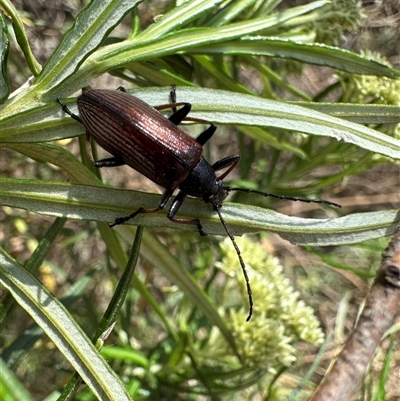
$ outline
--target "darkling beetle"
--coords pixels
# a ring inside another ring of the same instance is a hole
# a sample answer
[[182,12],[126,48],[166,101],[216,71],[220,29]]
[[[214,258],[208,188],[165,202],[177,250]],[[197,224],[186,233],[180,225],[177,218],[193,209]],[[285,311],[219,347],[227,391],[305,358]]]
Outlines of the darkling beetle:
[[[224,158],[211,165],[202,157],[203,145],[212,137],[217,127],[211,122],[198,118],[188,117],[192,104],[185,102],[176,102],[175,85],[170,93],[172,102],[154,107],[129,94],[121,87],[116,90],[84,90],[77,100],[78,108],[80,116],[75,115],[58,99],[63,111],[82,124],[86,130],[86,149],[89,158],[96,167],[114,167],[126,164],[166,189],[157,207],[152,209],[140,208],[128,216],[116,218],[110,227],[124,223],[141,213],[153,213],[164,208],[172,196],[175,190],[180,189],[169,209],[167,217],[176,223],[196,225],[201,236],[206,236],[199,219],[184,219],[175,217],[182,205],[187,195],[202,199],[207,203],[211,203],[234,246],[245,278],[249,302],[249,314],[246,321],[252,317],[253,303],[251,288],[243,259],[233,236],[226,224],[221,212],[222,203],[230,191],[240,191],[248,193],[256,193],[263,196],[296,201],[322,203],[340,208],[340,205],[324,200],[284,196],[240,188],[234,188],[223,185],[223,180],[239,162],[240,155],[232,155]],[[195,140],[177,127],[183,120],[210,125]],[[94,161],[91,149],[91,138],[111,154],[111,158]],[[168,119],[158,111],[169,108],[174,111]],[[216,172],[224,169],[227,170],[217,177]]]

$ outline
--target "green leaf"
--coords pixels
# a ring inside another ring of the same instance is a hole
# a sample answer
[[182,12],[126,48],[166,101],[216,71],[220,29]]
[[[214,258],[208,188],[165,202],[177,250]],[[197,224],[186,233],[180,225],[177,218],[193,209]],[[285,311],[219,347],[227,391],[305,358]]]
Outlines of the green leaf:
[[8,33],[5,19],[3,14],[0,10],[0,72],[0,103],[4,102],[8,97],[10,93],[10,86],[7,73],[7,62],[9,46]]
[[232,1],[225,5],[222,9],[209,19],[208,19],[205,26],[220,26],[224,25],[238,17],[242,16],[246,13],[246,9],[252,9],[257,0],[235,0],[237,1]]
[[[77,219],[113,222],[115,218],[129,214],[143,206],[154,207],[159,203],[160,195],[90,186],[33,180],[0,178],[0,197],[2,205],[29,210],[40,214]],[[308,219],[284,215],[268,209],[225,202],[222,211],[227,224],[234,235],[264,231],[275,232],[295,244],[310,245],[336,245],[353,243],[392,234],[400,218],[399,211],[395,209],[385,211],[351,214],[343,217],[323,219]],[[199,218],[207,234],[226,235],[217,215],[213,212],[210,206],[199,200],[190,198],[186,200],[180,212],[180,217],[187,219]],[[126,224],[163,227],[185,230],[195,230],[196,228],[189,225],[179,225],[167,219],[164,211],[150,214],[140,214]]]
[[209,12],[213,8],[219,4],[224,0],[190,0],[192,1],[185,2],[179,6],[174,8],[169,12],[165,14],[153,24],[135,37],[135,41],[142,41],[151,40],[162,36],[178,28],[180,29],[194,20]]
[[291,104],[309,108],[319,112],[360,124],[396,124],[400,123],[400,106],[373,104],[362,104],[340,103],[305,102],[289,102]]
[[136,231],[129,259],[120,279],[105,313],[104,314],[94,337],[93,342],[97,341],[105,331],[109,329],[115,321],[126,298],[128,291],[131,286],[132,280],[139,257],[139,253],[140,249],[143,232],[143,227],[139,226]]
[[185,53],[194,54],[213,54],[236,55],[253,55],[286,58],[317,65],[326,66],[351,73],[381,76],[386,76],[392,78],[400,78],[400,71],[383,64],[377,62],[366,57],[344,49],[317,43],[303,43],[290,40],[281,39],[256,36],[229,42],[207,44],[188,49]]
[[[320,136],[329,136],[341,141],[354,144],[358,147],[396,159],[400,159],[400,140],[364,126],[299,106],[248,95],[219,90],[184,87],[179,87],[177,91],[177,100],[192,103],[192,116],[221,124],[268,127],[275,127]],[[84,133],[84,127],[68,117],[61,118],[60,107],[56,103],[15,115],[3,121],[0,136],[0,142],[28,142],[49,141],[65,137],[69,137]],[[168,100],[168,95],[170,88],[153,88],[141,90],[129,91],[139,98],[152,105],[165,104]],[[388,107],[391,112],[391,122],[396,120],[396,109]],[[67,103],[72,112],[77,112],[76,104]]]
[[102,186],[103,184],[101,180],[100,180],[92,173],[72,154],[67,150],[61,147],[49,144],[31,144],[19,143],[17,144],[9,144],[7,147],[27,156],[35,160],[40,163],[44,163],[46,162],[57,166],[63,169],[68,175],[69,181],[76,183]]
[[98,352],[82,330],[73,320],[61,303],[33,276],[7,254],[4,250],[0,249],[0,283],[11,292],[17,301],[39,325],[80,375],[86,383],[100,400],[113,400],[118,401],[130,399],[123,386],[116,375],[100,356]]
[[142,367],[147,369],[151,367],[149,359],[142,353],[135,350],[130,347],[123,348],[113,345],[115,346],[110,346],[106,347],[101,350],[101,354],[104,358],[109,359],[114,359],[118,361],[122,360],[132,362]]
[[8,0],[3,0],[2,5],[8,14],[12,19],[14,32],[19,45],[24,54],[30,70],[34,76],[38,75],[41,69],[41,65],[39,63],[36,59],[30,47],[28,38],[25,31],[23,22],[18,12],[12,3]]
[[137,6],[142,0],[94,0],[78,15],[73,26],[67,33],[60,44],[46,64],[38,78],[37,83],[43,88],[54,88],[73,74],[84,60],[100,46],[102,42],[127,13]]
[[84,134],[83,126],[74,123],[74,121],[63,118],[60,107],[55,101],[44,106],[37,106],[25,111],[14,113],[14,107],[1,109],[0,120],[1,125],[0,138],[0,142],[35,142],[50,141],[75,136],[80,134]]
[[8,401],[22,401],[20,400],[29,401],[34,401],[34,398],[30,394],[25,388],[18,378],[14,373],[0,357],[0,390],[1,400]]
[[[176,68],[176,66],[169,68],[162,68],[150,62],[136,62],[131,64],[126,68],[112,71],[111,74],[139,86],[148,87],[156,85],[157,86],[166,86],[173,82],[178,86],[192,86],[196,87],[197,85],[182,77],[180,74],[184,73],[180,67]],[[191,79],[191,67],[186,66],[188,71],[187,78]],[[174,61],[178,59],[179,56],[174,57]],[[178,71],[175,73],[171,71],[171,70]]]
[[[288,130],[294,130],[317,136],[328,136],[347,143],[351,143],[369,151],[382,154],[396,159],[400,159],[400,140],[393,138],[378,131],[344,120],[294,105],[261,98],[254,96],[210,89],[178,88],[177,95],[179,101],[190,102],[193,106],[193,116],[218,123],[284,128]],[[144,91],[142,99],[151,104],[156,104],[152,95]]]

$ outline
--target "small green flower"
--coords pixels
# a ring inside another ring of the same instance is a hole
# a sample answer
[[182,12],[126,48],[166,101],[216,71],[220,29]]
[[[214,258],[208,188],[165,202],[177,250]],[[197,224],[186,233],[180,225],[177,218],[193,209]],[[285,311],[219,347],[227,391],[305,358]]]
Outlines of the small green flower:
[[223,258],[218,267],[235,280],[229,280],[225,289],[227,294],[235,294],[234,286],[240,286],[241,297],[240,301],[241,305],[240,309],[231,308],[226,312],[230,314],[231,327],[238,349],[248,365],[261,367],[275,371],[291,365],[296,359],[296,351],[294,347],[295,341],[304,341],[315,344],[322,343],[323,335],[312,309],[299,300],[299,295],[291,286],[288,280],[282,274],[282,267],[279,263],[278,258],[269,255],[262,246],[244,237],[236,239],[246,265],[251,285],[255,305],[251,320],[246,322],[247,312],[247,293],[242,271],[238,266],[237,255],[232,250],[232,243],[227,239],[221,242],[221,248]]
[[[400,105],[400,81],[396,79],[392,79],[387,77],[381,77],[370,75],[362,75],[343,73],[337,73],[343,82],[343,89],[345,92],[346,98],[354,102],[362,103],[369,102],[392,105]],[[371,52],[363,52],[364,56],[379,63],[392,67],[390,63],[383,57],[377,53]]]
[[[361,103],[368,103],[392,105],[400,106],[400,81],[383,76],[363,75],[351,74],[343,72],[337,72],[337,74],[342,83],[343,95],[344,102]],[[362,54],[370,59],[389,66],[392,67],[390,63],[383,57],[377,53],[367,51]],[[386,127],[386,132],[396,138],[400,138],[400,124],[395,125],[390,125]]]

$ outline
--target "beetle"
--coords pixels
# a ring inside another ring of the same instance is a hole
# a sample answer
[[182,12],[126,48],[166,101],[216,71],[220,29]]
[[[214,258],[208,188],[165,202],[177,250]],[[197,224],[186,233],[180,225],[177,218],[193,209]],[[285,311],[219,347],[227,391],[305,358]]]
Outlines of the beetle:
[[[211,203],[234,247],[245,279],[249,303],[249,314],[246,321],[250,320],[253,310],[253,299],[249,280],[240,250],[221,213],[222,204],[229,192],[238,191],[249,193],[256,193],[263,196],[296,201],[322,203],[337,207],[341,205],[325,200],[290,197],[241,188],[233,188],[224,185],[223,180],[235,167],[241,158],[238,154],[225,157],[211,165],[202,156],[203,146],[213,135],[217,128],[214,123],[201,119],[188,116],[192,104],[185,102],[176,102],[175,85],[170,93],[170,103],[153,107],[136,97],[129,94],[121,87],[116,90],[83,90],[77,100],[79,116],[71,112],[66,105],[57,99],[64,112],[85,126],[86,132],[86,150],[89,158],[97,168],[128,165],[165,189],[158,206],[150,209],[142,207],[127,216],[116,218],[110,227],[124,223],[141,213],[153,213],[165,208],[175,190],[179,190],[168,211],[167,217],[175,223],[196,225],[201,236],[206,236],[199,219],[184,219],[175,217],[187,196],[203,199],[207,203]],[[207,129],[194,139],[177,127],[184,120],[208,125]],[[94,161],[91,146],[91,137],[114,157]],[[172,109],[174,113],[168,118],[159,112],[165,109]],[[217,177],[217,171],[226,170]]]

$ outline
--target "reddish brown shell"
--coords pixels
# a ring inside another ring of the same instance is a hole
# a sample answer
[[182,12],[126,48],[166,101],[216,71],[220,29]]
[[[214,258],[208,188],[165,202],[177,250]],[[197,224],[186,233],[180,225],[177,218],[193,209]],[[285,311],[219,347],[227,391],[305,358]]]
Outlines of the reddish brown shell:
[[168,189],[175,189],[183,182],[193,167],[197,165],[202,154],[202,146],[192,138],[182,131],[159,112],[143,101],[129,94],[120,91],[110,90],[88,90],[78,97],[78,106],[81,119],[89,135],[102,147],[112,155],[121,159],[128,165],[161,186]]

